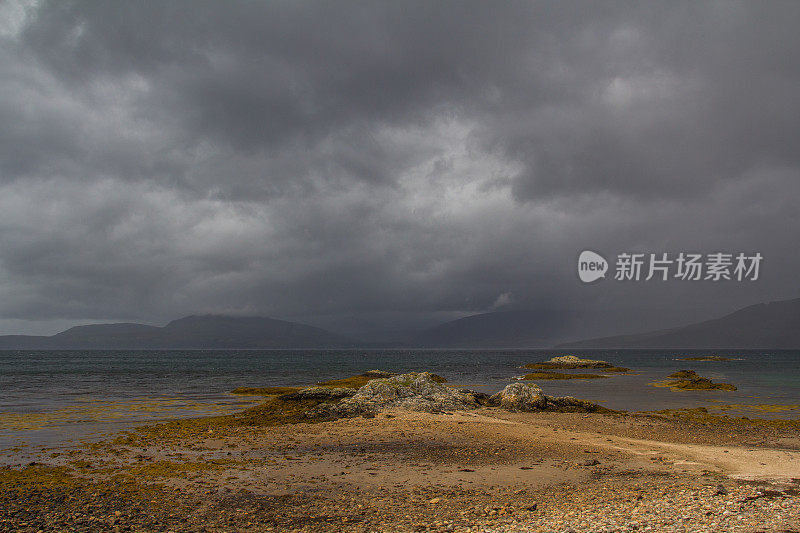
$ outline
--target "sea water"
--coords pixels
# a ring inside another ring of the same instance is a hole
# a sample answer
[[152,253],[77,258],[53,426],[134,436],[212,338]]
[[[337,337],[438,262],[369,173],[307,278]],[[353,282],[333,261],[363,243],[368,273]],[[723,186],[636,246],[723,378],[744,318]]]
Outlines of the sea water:
[[[307,384],[356,374],[372,369],[399,372],[427,370],[444,376],[452,385],[494,393],[529,371],[520,366],[565,354],[604,360],[633,371],[604,379],[548,381],[537,382],[547,395],[567,395],[598,402],[611,409],[634,411],[737,404],[766,404],[796,406],[779,411],[754,411],[750,416],[800,418],[800,351],[557,350],[187,350],[153,351],[0,351],[0,449],[24,440],[29,441],[53,440],[78,427],[111,430],[131,424],[180,417],[233,412],[259,400],[229,394],[233,388]],[[738,391],[676,391],[651,385],[682,369],[692,369],[716,382],[733,383]],[[685,361],[681,358],[708,355],[727,357],[732,361],[712,362]]]

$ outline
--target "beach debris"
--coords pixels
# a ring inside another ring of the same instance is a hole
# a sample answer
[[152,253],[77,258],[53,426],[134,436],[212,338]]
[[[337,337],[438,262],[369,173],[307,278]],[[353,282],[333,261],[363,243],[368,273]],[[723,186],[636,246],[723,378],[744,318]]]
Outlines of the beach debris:
[[357,390],[355,394],[336,403],[321,404],[305,413],[308,418],[331,418],[359,416],[365,413],[375,413],[383,410],[395,408],[436,413],[442,412],[472,409],[478,406],[474,395],[444,386],[442,377],[426,372],[414,372],[390,377],[371,380]]

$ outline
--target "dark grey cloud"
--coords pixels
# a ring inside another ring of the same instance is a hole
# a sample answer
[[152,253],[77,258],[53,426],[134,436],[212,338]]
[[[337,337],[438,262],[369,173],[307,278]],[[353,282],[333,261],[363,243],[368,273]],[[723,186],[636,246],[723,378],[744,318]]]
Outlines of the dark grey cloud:
[[[124,3],[21,1],[4,3],[0,32],[0,276],[0,317],[8,330],[38,331],[73,321],[132,319],[153,322],[197,312],[257,313],[365,330],[396,329],[473,312],[519,308],[557,309],[605,316],[592,327],[621,330],[703,317],[757,301],[798,296],[796,239],[800,225],[794,201],[800,191],[799,5],[794,2],[693,2],[205,2],[189,1]],[[604,251],[760,251],[767,257],[763,280],[752,284],[578,284],[573,261],[583,247]]]

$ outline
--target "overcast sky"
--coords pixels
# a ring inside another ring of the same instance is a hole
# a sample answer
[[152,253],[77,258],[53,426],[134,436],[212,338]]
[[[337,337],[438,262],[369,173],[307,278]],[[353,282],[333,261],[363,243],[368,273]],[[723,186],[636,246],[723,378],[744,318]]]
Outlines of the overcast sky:
[[[800,2],[648,2],[236,1],[36,2],[5,0],[0,11],[0,333],[53,333],[73,324],[100,321],[135,321],[156,324],[195,313],[256,314],[302,321],[365,336],[492,310],[534,309],[578,313],[588,321],[574,336],[678,324],[726,312],[755,302],[800,297],[800,209]],[[765,259],[757,282],[618,282],[610,278],[588,285],[577,279],[575,259],[587,247],[613,260],[618,252],[760,252]]]

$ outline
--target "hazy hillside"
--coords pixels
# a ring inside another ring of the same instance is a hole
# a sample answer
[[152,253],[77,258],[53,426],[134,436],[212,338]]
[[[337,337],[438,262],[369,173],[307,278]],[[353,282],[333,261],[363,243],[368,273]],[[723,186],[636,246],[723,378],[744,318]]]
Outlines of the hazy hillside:
[[539,311],[508,311],[474,315],[449,322],[430,328],[415,336],[411,341],[411,345],[435,348],[536,348],[547,347],[560,337],[567,321],[562,313]]
[[682,327],[633,335],[598,338],[560,344],[559,348],[616,348],[713,349],[800,349],[800,299],[782,301],[752,305],[720,318],[706,321]]

